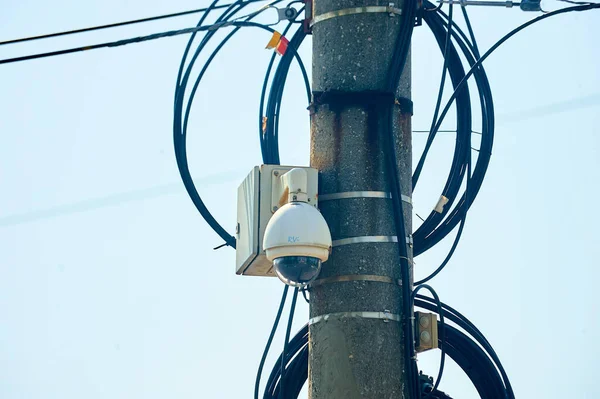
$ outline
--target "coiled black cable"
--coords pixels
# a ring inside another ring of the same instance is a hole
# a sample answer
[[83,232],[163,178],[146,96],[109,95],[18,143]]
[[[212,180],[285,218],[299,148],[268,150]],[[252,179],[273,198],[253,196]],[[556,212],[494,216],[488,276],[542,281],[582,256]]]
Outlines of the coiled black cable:
[[[183,55],[178,75],[175,96],[173,134],[176,159],[182,180],[189,195],[199,212],[207,222],[224,241],[228,245],[235,248],[236,243],[235,237],[231,236],[216,220],[204,204],[193,182],[188,165],[186,144],[187,126],[193,101],[201,80],[213,59],[231,37],[243,27],[257,27],[271,32],[275,30],[262,24],[251,22],[259,13],[253,13],[243,21],[229,21],[234,15],[250,3],[238,1],[225,10],[215,23],[225,23],[234,26],[234,30],[226,36],[208,58],[195,82],[184,111],[183,104],[186,92],[186,88],[195,62],[206,45],[218,30],[211,30],[206,32],[183,73],[186,60],[196,34],[191,35]],[[289,53],[298,61],[306,83],[309,84],[306,71],[298,54],[292,49]],[[203,15],[199,24],[203,23],[208,13]],[[217,0],[212,2],[209,10],[219,1]],[[282,0],[272,2],[273,6]]]
[[[443,342],[438,343],[444,346],[447,355],[458,364],[472,382],[482,399],[515,399],[507,379],[503,378],[490,354],[488,349],[479,342],[458,329],[445,323],[438,322],[438,330],[443,332]],[[288,365],[285,376],[286,382],[284,393],[284,398],[297,398],[308,378],[308,325],[306,325],[291,339],[285,358]],[[280,356],[270,375],[263,399],[278,399],[281,376],[281,370],[279,366]],[[469,332],[464,326],[468,326],[468,321],[457,318],[455,314],[449,313],[443,304],[445,317],[458,321],[457,325]],[[416,299],[414,305],[435,311],[438,306],[424,300]],[[430,392],[421,392],[418,397],[423,398],[438,398],[438,391],[434,389]]]

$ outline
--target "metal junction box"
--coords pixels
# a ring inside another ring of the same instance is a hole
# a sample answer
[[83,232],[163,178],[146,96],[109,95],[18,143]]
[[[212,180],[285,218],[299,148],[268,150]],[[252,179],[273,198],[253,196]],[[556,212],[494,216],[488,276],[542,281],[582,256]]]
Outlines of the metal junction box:
[[308,179],[308,203],[318,207],[318,173],[317,169],[305,167],[274,165],[262,165],[254,167],[238,189],[236,239],[236,274],[255,276],[275,276],[271,262],[267,260],[263,247],[263,238],[267,224],[274,213],[287,202],[287,196],[280,177],[293,168],[301,168],[307,171]]

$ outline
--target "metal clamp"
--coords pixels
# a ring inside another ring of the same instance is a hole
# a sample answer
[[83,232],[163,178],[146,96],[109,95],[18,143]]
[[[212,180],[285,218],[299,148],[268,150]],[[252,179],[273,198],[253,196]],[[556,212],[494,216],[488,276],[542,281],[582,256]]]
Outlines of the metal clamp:
[[337,17],[351,15],[367,13],[387,13],[391,16],[398,15],[402,15],[402,10],[398,8],[395,8],[393,2],[388,6],[370,6],[350,8],[343,9],[324,13],[313,18],[309,25],[312,28],[316,24],[323,21]]
[[402,286],[402,282],[398,279],[394,279],[388,276],[370,275],[343,275],[339,276],[333,276],[320,279],[316,280],[310,284],[310,288],[315,287],[322,285],[341,282],[360,281],[377,282],[382,283],[386,283],[394,285]]
[[[332,245],[333,247],[353,244],[366,243],[381,243],[398,242],[397,236],[361,236],[359,237],[351,237],[335,240],[333,240]],[[413,240],[412,235],[406,236],[406,243],[411,246],[413,245]]]
[[298,15],[298,11],[296,9],[292,7],[280,8],[272,7],[277,10],[279,22],[287,20],[290,21],[294,21]]
[[309,320],[308,324],[313,325],[319,322],[327,321],[331,318],[339,319],[348,318],[380,319],[387,323],[387,322],[392,321],[400,322],[400,315],[390,313],[388,309],[380,312],[370,311],[342,312],[332,313],[314,317]]
[[[391,199],[392,197],[391,193],[382,191],[350,191],[348,192],[344,192],[324,194],[318,196],[319,202],[336,200],[342,199],[365,198],[372,198]],[[409,196],[402,194],[401,197],[402,201],[412,205],[412,200]]]

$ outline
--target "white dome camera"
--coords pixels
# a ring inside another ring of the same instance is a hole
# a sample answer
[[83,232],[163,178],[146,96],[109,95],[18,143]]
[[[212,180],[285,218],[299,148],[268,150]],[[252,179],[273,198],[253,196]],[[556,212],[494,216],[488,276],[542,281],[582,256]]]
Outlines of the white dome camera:
[[301,169],[292,169],[282,177],[285,184],[289,202],[277,210],[268,223],[265,232],[263,244],[267,259],[272,262],[277,275],[284,283],[296,287],[304,287],[317,278],[321,268],[321,264],[328,259],[332,243],[330,231],[324,218],[316,208],[306,202],[306,172]]

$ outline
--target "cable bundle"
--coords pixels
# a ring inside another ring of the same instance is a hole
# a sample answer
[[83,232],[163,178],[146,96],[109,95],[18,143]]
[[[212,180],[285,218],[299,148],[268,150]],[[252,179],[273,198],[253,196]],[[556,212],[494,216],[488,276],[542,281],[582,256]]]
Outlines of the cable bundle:
[[[481,56],[465,8],[461,6],[469,37],[454,23],[452,2],[447,15],[428,0],[417,9],[418,0],[405,0],[403,19],[397,39],[388,78],[387,92],[394,93],[406,61],[415,21],[423,20],[431,30],[444,56],[443,72],[434,115],[425,148],[414,171],[411,184],[416,188],[430,149],[451,106],[456,102],[456,142],[451,166],[441,194],[444,201],[432,211],[413,235],[413,255],[418,256],[437,244],[459,225],[454,242],[446,258],[434,272],[418,282],[415,290],[411,292],[409,284],[404,284],[402,296],[403,320],[406,367],[411,398],[450,398],[437,389],[442,374],[445,354],[451,357],[468,375],[482,398],[497,398],[514,399],[514,393],[505,371],[491,345],[474,325],[456,310],[441,302],[432,288],[424,283],[436,276],[447,264],[458,245],[469,208],[479,192],[490,161],[494,132],[494,110],[490,86],[482,64],[497,48],[520,31],[537,22],[559,14],[600,8],[600,4],[560,0],[577,5],[544,14],[525,23],[505,35]],[[81,29],[0,42],[4,45],[74,34],[204,12],[196,27],[79,47],[0,60],[0,65],[103,48],[109,48],[190,33],[178,73],[174,103],[173,139],[178,168],[187,191],[199,212],[226,244],[235,248],[235,238],[225,231],[205,206],[193,182],[188,166],[186,142],[188,121],[193,102],[201,81],[211,62],[228,41],[242,28],[257,28],[274,33],[270,26],[251,21],[265,10],[283,1],[274,0],[265,7],[245,16],[237,16],[245,7],[260,0],[239,0],[230,4],[218,5],[219,0],[214,0],[208,8],[200,9]],[[258,126],[263,163],[280,164],[278,144],[281,101],[290,66],[294,58],[298,62],[310,104],[312,95],[306,70],[297,52],[306,35],[302,26],[294,34],[269,83],[276,55],[272,55],[268,65],[260,97]],[[284,348],[266,384],[264,398],[293,398],[298,396],[308,376],[308,325],[289,341],[291,325],[298,292],[297,288],[293,295]],[[410,320],[413,305],[437,312],[440,317],[438,328],[440,332],[439,346],[442,350],[442,360],[439,375],[434,385],[416,373],[412,324]],[[386,137],[386,157],[394,207],[394,220],[398,237],[403,237],[405,233],[392,124],[392,109],[386,109],[389,125]],[[473,75],[481,109],[481,145],[472,171],[471,141],[473,116],[468,81]],[[234,27],[212,52],[198,74],[189,94],[187,90],[197,59],[218,30],[226,27]],[[260,378],[264,364],[281,316],[288,290],[286,285],[275,322],[261,360],[255,388],[255,398],[258,398]],[[399,239],[400,263],[403,281],[409,281],[408,255],[404,241]],[[440,113],[446,70],[449,75],[454,91]],[[225,9],[212,24],[203,25],[209,14],[218,9]],[[189,61],[188,57],[197,34],[204,34]],[[423,288],[429,290],[434,298],[416,294]],[[282,33],[286,35],[296,21],[292,19]],[[456,324],[460,329],[446,324],[445,318]],[[300,2],[293,0],[288,5]]]
[[[484,55],[480,56],[466,10],[462,8],[470,38],[452,20],[452,6],[447,16],[440,8],[425,0],[422,18],[431,30],[444,57],[444,68],[435,112],[425,148],[415,169],[412,184],[416,188],[430,148],[452,104],[456,102],[456,141],[452,162],[446,183],[441,194],[447,203],[432,211],[413,235],[415,257],[427,251],[443,239],[460,223],[459,229],[449,253],[439,267],[430,275],[416,283],[421,284],[436,276],[447,264],[458,245],[469,208],[479,192],[490,161],[494,132],[494,110],[490,85],[481,63],[501,44],[521,29],[547,17],[564,11],[547,14],[533,20],[505,36]],[[458,363],[472,381],[482,398],[515,398],[510,383],[496,354],[480,332],[462,315],[441,302],[432,287],[420,285],[412,292],[406,283],[402,296],[403,314],[407,317],[402,321],[405,337],[405,356],[410,398],[448,398],[445,394],[437,389],[443,371],[444,355],[448,355]],[[276,57],[274,53],[268,65],[260,98],[258,121],[259,133],[263,162],[267,164],[280,164],[278,147],[280,111],[284,88],[293,58],[298,61],[306,89],[309,105],[311,100],[311,92],[306,71],[296,51],[307,35],[301,26],[294,34],[288,45],[288,50],[279,60],[269,87],[269,82]],[[290,317],[285,347],[268,379],[263,398],[292,398],[297,397],[308,376],[308,327],[306,326],[288,343],[288,338],[292,317]],[[421,383],[414,358],[414,336],[410,319],[413,305],[437,311],[441,318],[439,324],[442,360],[439,374],[434,386]],[[199,211],[229,246],[235,247],[235,239],[225,232],[203,205],[191,181],[185,156],[185,140],[187,119],[195,91],[207,66],[224,44],[241,26],[237,27],[221,42],[208,59],[191,93],[183,122],[180,116],[188,73],[181,79],[182,71],[193,36],[190,40],[182,61],[176,93],[174,135],[177,159],[184,183]],[[405,1],[404,19],[397,40],[388,79],[387,91],[394,93],[405,63],[417,14],[416,0]],[[392,131],[392,109],[387,111],[389,123],[386,156],[394,203],[394,216],[397,236],[405,236],[400,187]],[[481,112],[481,145],[473,168],[471,142],[473,115],[468,79],[473,75]],[[261,372],[281,315],[287,290],[285,290],[277,317],[260,365],[255,388],[255,398],[258,399]],[[407,250],[402,240],[398,240],[403,281],[409,281],[409,272]],[[440,108],[447,69],[454,91],[440,114]],[[216,21],[224,23],[243,7],[232,5]],[[188,67],[188,71],[199,53],[212,34],[208,31]],[[469,333],[471,337],[444,323],[444,316]],[[434,299],[415,294],[422,288],[430,289]],[[576,11],[593,8],[587,5],[571,8]],[[292,27],[292,20],[284,30],[284,36]],[[463,193],[460,188],[466,183]]]

